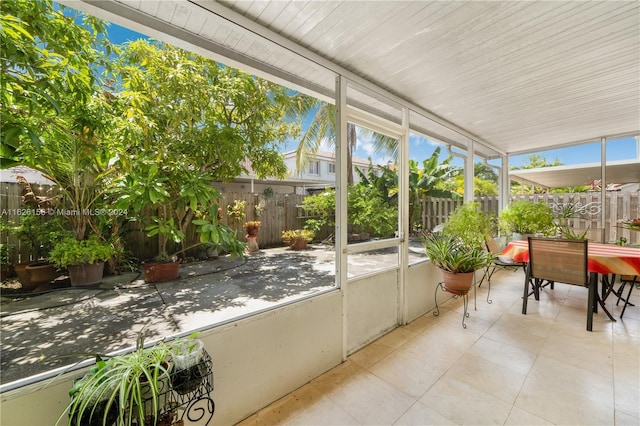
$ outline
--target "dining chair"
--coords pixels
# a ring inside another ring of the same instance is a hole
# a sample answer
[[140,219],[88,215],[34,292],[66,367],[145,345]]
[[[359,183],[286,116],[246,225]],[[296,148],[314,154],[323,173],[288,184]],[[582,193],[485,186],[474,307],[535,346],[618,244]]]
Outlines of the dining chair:
[[[622,318],[627,307],[628,306],[636,306],[630,302],[630,299],[632,291],[635,286],[640,286],[640,276],[623,275],[619,278],[621,278],[621,285],[615,293],[618,296],[616,304],[617,307],[622,299],[624,302],[623,308],[619,317]],[[629,289],[625,299],[623,291],[628,284]]]
[[[588,255],[588,240],[575,240],[528,237],[529,262],[526,268],[522,314],[527,314],[527,304],[529,295],[533,293],[536,300],[539,300],[540,288],[547,283],[562,283],[580,286],[589,288]],[[591,325],[594,302],[592,293],[590,290],[587,314],[587,329],[591,331]]]
[[490,298],[491,282],[491,278],[497,269],[512,269],[514,272],[521,268],[525,270],[526,263],[502,255],[500,250],[494,238],[489,235],[485,236],[485,244],[488,252],[492,254],[493,258],[490,264],[486,267],[483,275],[478,285],[480,288],[486,277],[488,284],[487,303],[492,303]]

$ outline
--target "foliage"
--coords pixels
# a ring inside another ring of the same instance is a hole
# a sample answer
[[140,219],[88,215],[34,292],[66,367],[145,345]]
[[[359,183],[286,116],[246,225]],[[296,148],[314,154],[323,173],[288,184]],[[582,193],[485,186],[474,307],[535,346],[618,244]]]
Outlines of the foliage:
[[197,232],[199,236],[200,243],[205,244],[210,244],[220,248],[229,253],[234,257],[244,257],[245,244],[237,239],[234,231],[227,225],[221,222],[218,214],[219,210],[217,204],[214,204],[209,210],[208,214],[204,214],[197,219],[193,220],[193,224],[197,226]]
[[540,232],[547,234],[552,233],[555,227],[552,208],[543,202],[537,203],[525,200],[518,200],[513,202],[500,212],[499,221],[502,229],[509,233],[514,232],[522,234],[534,234]]
[[443,231],[447,234],[459,238],[466,246],[482,249],[485,247],[485,236],[494,234],[493,225],[495,222],[489,214],[480,210],[480,204],[476,202],[467,202],[454,210],[444,224]]
[[111,245],[105,242],[101,241],[93,235],[89,238],[84,240],[78,240],[72,237],[68,237],[57,243],[54,247],[49,256],[49,260],[59,268],[65,268],[69,266],[88,264],[93,264],[106,261],[116,252]]
[[468,273],[485,267],[492,261],[492,255],[484,249],[470,246],[464,243],[459,237],[442,232],[425,235],[423,241],[427,255],[433,264],[446,271],[457,273]]
[[587,235],[589,230],[587,229],[583,232],[577,231],[567,226],[560,226],[559,228],[561,237],[565,239],[577,240],[581,240],[585,239]]
[[62,227],[57,217],[51,218],[47,216],[39,215],[21,215],[19,225],[13,227],[9,227],[8,232],[14,235],[23,243],[28,246],[31,253],[33,253],[35,259],[45,258],[49,253],[55,244],[62,236]]
[[99,415],[96,406],[104,402],[104,422],[113,407],[117,407],[117,419],[115,423],[119,425],[148,424],[148,420],[143,401],[149,397],[152,403],[152,424],[155,424],[160,402],[158,397],[161,392],[159,381],[170,374],[169,365],[167,361],[170,357],[170,350],[167,345],[162,342],[150,348],[144,348],[140,338],[135,352],[119,355],[103,360],[104,355],[96,355],[96,364],[85,376],[75,383],[69,392],[71,400],[67,408],[69,415],[69,425],[78,425],[86,423],[90,416]]
[[10,247],[9,245],[4,243],[0,243],[0,263],[4,265],[5,265],[10,263],[9,254]]
[[4,169],[23,162],[19,148],[27,143],[38,147],[48,140],[69,138],[69,117],[76,115],[75,111],[82,108],[95,92],[96,68],[109,66],[106,60],[111,51],[104,22],[87,15],[82,15],[82,24],[76,24],[72,9],[54,8],[51,0],[3,0],[0,4],[0,44],[2,48],[0,73],[0,121],[2,125],[2,149],[0,153],[0,163]]
[[[290,118],[296,118],[300,120],[307,117],[311,114],[312,118],[296,149],[296,168],[299,173],[316,155],[322,144],[336,147],[336,112],[335,105],[327,103],[315,98],[302,94],[298,94],[289,105],[288,114]],[[390,155],[395,158],[398,151],[398,140],[394,138],[374,132],[364,128],[358,127],[351,123],[347,123],[347,156],[346,160],[347,172],[347,181],[351,186],[354,182],[353,171],[353,154],[356,148],[357,135],[370,137],[373,141],[374,151],[378,153],[382,152]]]
[[392,237],[397,229],[398,217],[397,205],[389,205],[376,188],[365,186],[357,183],[357,185],[349,187],[347,196],[348,210],[348,222],[353,225],[354,232],[360,233],[365,232],[379,237],[386,238]]
[[284,242],[290,245],[294,244],[295,241],[302,239],[308,242],[312,241],[314,236],[314,232],[306,229],[297,229],[293,230],[286,230],[282,231],[281,237]]
[[453,160],[452,155],[441,161],[439,159],[441,148],[437,147],[428,159],[423,160],[422,164],[422,168],[418,168],[419,163],[413,160],[409,160],[409,211],[410,223],[415,226],[416,222],[421,224],[420,200],[425,197],[459,198],[456,193],[445,188],[444,182],[459,174],[459,169],[449,163]]
[[260,228],[261,224],[261,222],[259,221],[250,221],[244,223],[244,228],[246,233],[250,233],[250,231],[256,230]]
[[240,200],[234,200],[233,204],[227,205],[227,216],[234,222],[239,222],[243,220],[246,216],[245,211],[246,205],[246,201]]
[[279,144],[298,131],[298,126],[284,121],[286,106],[291,97],[285,88],[172,46],[146,40],[139,40],[125,45],[120,56],[114,62],[113,68],[117,75],[115,93],[126,121],[121,123],[119,141],[124,150],[137,154],[118,157],[118,166],[123,172],[120,188],[124,199],[130,202],[138,215],[146,208],[157,209],[156,225],[148,229],[159,234],[159,255],[166,255],[167,239],[180,240],[183,251],[187,249],[183,236],[191,222],[205,214],[221,195],[211,183],[230,180],[247,171],[247,165],[260,179],[269,176],[282,177],[287,173],[283,157],[278,149]]
[[[397,227],[397,207],[386,202],[376,188],[360,183],[349,187],[347,196],[348,210],[348,223],[352,225],[354,232],[365,232],[382,238],[393,236]],[[303,201],[303,206],[306,210],[311,211],[320,216],[312,225],[318,229],[325,225],[335,226],[335,190],[327,189],[322,193],[307,197]]]

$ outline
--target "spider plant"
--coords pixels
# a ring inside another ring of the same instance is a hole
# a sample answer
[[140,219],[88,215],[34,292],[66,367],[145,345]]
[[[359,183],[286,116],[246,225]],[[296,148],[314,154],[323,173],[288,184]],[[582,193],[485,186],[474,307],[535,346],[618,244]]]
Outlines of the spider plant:
[[170,367],[168,360],[170,356],[170,349],[163,343],[144,349],[142,340],[139,338],[136,351],[130,353],[111,357],[96,355],[96,364],[87,374],[75,383],[69,392],[71,400],[68,406],[68,425],[106,425],[113,424],[124,425],[156,423],[160,411],[163,407],[162,395],[168,392],[168,383],[162,382],[169,379]]

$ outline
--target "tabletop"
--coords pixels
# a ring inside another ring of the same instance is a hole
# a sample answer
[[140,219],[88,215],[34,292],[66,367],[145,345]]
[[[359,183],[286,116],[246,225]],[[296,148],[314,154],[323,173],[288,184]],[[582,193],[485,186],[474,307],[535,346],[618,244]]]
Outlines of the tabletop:
[[[635,275],[640,275],[640,248],[588,242],[588,271],[602,274]],[[528,242],[525,240],[516,240],[509,243],[502,251],[502,255],[508,257],[512,258],[517,261],[529,262]]]

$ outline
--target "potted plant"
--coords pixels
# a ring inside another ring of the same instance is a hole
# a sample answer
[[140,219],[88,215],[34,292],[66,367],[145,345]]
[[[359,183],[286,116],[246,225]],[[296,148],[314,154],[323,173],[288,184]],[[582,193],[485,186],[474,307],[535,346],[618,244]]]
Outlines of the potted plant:
[[445,290],[456,295],[462,295],[467,294],[473,283],[474,272],[487,266],[492,261],[492,254],[483,249],[465,244],[462,239],[457,236],[442,232],[425,235],[424,240],[425,250],[431,262],[441,269]]
[[193,333],[186,339],[177,339],[170,343],[169,345],[173,367],[173,371],[171,375],[171,381],[173,390],[183,395],[193,391],[199,387],[203,379],[207,374],[208,370],[203,360],[206,353],[203,342],[195,337],[199,333]]
[[518,200],[513,202],[506,208],[501,211],[499,216],[500,226],[505,232],[516,234],[513,239],[522,239],[529,235],[533,235],[540,233],[547,235],[552,234],[555,230],[555,226],[553,212],[552,208],[543,202],[537,203],[525,200]]
[[480,204],[476,202],[467,202],[457,208],[452,212],[443,226],[443,232],[458,238],[467,246],[483,249],[486,247],[485,242],[486,235],[495,235],[495,218],[489,214],[480,210]]
[[255,252],[259,250],[259,247],[257,241],[258,231],[261,225],[261,221],[249,221],[244,223],[245,236],[247,243],[247,250],[250,252]]
[[284,243],[286,243],[293,250],[302,250],[307,249],[308,243],[312,241],[314,236],[314,232],[310,230],[304,229],[295,229],[293,230],[288,230],[282,231],[281,237]]
[[[96,355],[96,364],[86,375],[74,383],[69,393],[71,399],[66,409],[68,416],[68,425],[109,425],[114,424],[123,425],[137,425],[156,424],[162,411],[168,406],[170,390],[169,379],[171,370],[170,350],[164,342],[145,349],[140,338],[136,350],[130,353],[111,357]],[[57,423],[63,418],[63,414]]]
[[78,240],[73,237],[67,237],[53,247],[49,258],[59,269],[66,268],[68,271],[72,286],[88,286],[100,283],[102,280],[104,268],[104,263],[116,253],[111,245],[105,242],[101,241],[94,235],[89,238],[84,240]]
[[9,232],[17,237],[21,242],[27,246],[31,255],[31,260],[23,261],[14,265],[15,271],[22,286],[23,290],[32,291],[40,285],[49,283],[59,275],[54,265],[50,263],[47,259],[50,250],[55,241],[60,238],[61,230],[61,225],[56,217],[52,219],[41,215],[25,215],[20,217],[20,222],[16,227],[9,228]]

